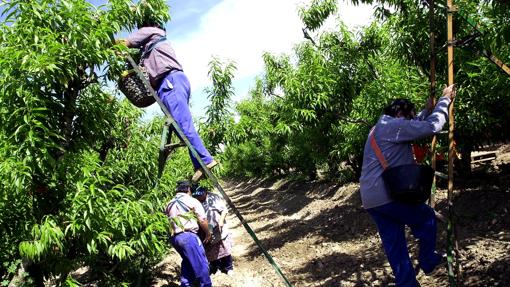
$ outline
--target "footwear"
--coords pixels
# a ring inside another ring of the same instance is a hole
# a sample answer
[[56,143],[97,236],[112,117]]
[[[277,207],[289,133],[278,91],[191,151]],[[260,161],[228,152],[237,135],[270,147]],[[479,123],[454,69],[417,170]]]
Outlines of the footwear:
[[424,270],[421,266],[420,269],[422,269],[425,275],[429,276],[433,276],[441,270],[443,266],[445,266],[447,262],[447,257],[446,253],[441,253],[443,254],[436,253],[437,257],[437,262],[435,266],[434,266],[432,270]]
[[[201,179],[203,175],[203,171],[202,168],[198,168],[195,172],[195,173],[192,178],[192,181],[195,182],[196,182]],[[208,169],[211,169],[217,165],[218,165],[218,163],[217,161],[213,159],[213,161],[206,165]]]
[[217,273],[218,269],[217,267],[213,266],[210,265],[209,268],[209,274],[212,275]]

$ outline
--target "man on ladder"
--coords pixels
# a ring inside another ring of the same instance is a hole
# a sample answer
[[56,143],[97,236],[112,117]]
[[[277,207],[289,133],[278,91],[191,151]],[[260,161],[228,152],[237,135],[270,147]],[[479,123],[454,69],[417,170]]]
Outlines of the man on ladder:
[[[188,79],[184,73],[181,64],[176,60],[176,55],[170,43],[166,38],[166,32],[163,24],[156,19],[147,18],[138,25],[138,30],[130,35],[124,40],[116,41],[122,43],[130,48],[141,48],[143,57],[141,61],[142,65],[146,68],[149,75],[150,83],[159,96],[163,103],[192,145],[202,160],[210,170],[217,164],[204,145],[194,126],[193,121],[189,107],[190,91],[190,84]],[[198,161],[190,150],[190,155],[195,171],[191,181],[197,181],[202,177],[203,172]]]

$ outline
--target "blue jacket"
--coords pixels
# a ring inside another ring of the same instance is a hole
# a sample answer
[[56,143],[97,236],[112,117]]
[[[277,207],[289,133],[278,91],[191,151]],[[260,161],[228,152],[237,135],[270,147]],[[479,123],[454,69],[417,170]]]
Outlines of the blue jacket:
[[[416,119],[410,120],[403,118],[396,118],[386,115],[381,116],[375,126],[374,132],[376,141],[390,167],[415,163],[411,145],[411,141],[426,137],[431,136],[440,131],[447,120],[448,114],[448,107],[451,101],[449,97],[441,97],[433,111],[428,116],[424,110]],[[363,207],[367,209],[383,205],[393,201],[390,197],[381,175],[383,171],[382,167],[370,144],[370,138],[368,138],[365,145],[364,152],[362,170],[360,180],[360,188]]]

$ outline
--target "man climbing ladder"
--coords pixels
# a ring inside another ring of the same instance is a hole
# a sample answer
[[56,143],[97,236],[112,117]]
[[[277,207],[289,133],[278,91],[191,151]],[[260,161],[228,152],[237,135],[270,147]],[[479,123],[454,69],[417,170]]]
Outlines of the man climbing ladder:
[[[128,36],[126,40],[117,41],[131,48],[140,48],[142,52],[141,64],[147,69],[151,86],[157,92],[159,97],[195,150],[200,158],[207,166],[210,169],[217,165],[217,163],[210,154],[204,145],[194,126],[193,121],[189,107],[190,91],[190,83],[183,71],[181,64],[177,61],[175,53],[170,43],[166,38],[166,34],[163,24],[158,23],[158,19],[145,19],[143,23],[139,23],[137,31]],[[203,172],[197,159],[190,150],[190,157],[195,170],[192,181],[197,181],[202,177]]]

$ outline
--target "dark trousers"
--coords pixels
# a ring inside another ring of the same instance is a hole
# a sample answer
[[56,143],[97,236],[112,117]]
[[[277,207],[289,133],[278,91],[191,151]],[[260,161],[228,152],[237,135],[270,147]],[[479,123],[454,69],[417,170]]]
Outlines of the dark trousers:
[[233,262],[232,257],[233,256],[229,255],[210,262],[210,274],[214,274],[219,270],[224,273],[226,273],[230,270],[233,270]]
[[196,281],[198,281],[200,287],[210,287],[212,284],[209,273],[208,263],[203,245],[201,241],[197,235],[191,232],[182,232],[170,238],[170,241],[172,245],[180,255],[182,259],[181,268],[181,287],[187,287],[192,285]]
[[[209,164],[214,160],[204,145],[194,126],[192,116],[189,108],[190,88],[190,84],[185,74],[179,70],[168,74],[162,81],[158,90],[158,94],[162,101],[173,117],[200,157],[205,164]],[[190,151],[190,157],[195,169],[199,168],[200,164]]]
[[405,236],[405,225],[409,226],[414,237],[419,239],[419,259],[420,268],[426,273],[433,271],[436,265],[441,261],[441,257],[435,252],[436,240],[436,220],[434,210],[425,204],[413,205],[394,201],[378,207],[367,209],[367,212],[371,215],[377,226],[385,252],[394,274],[396,286],[414,287],[419,286],[416,280],[416,275],[412,263],[410,259]]

